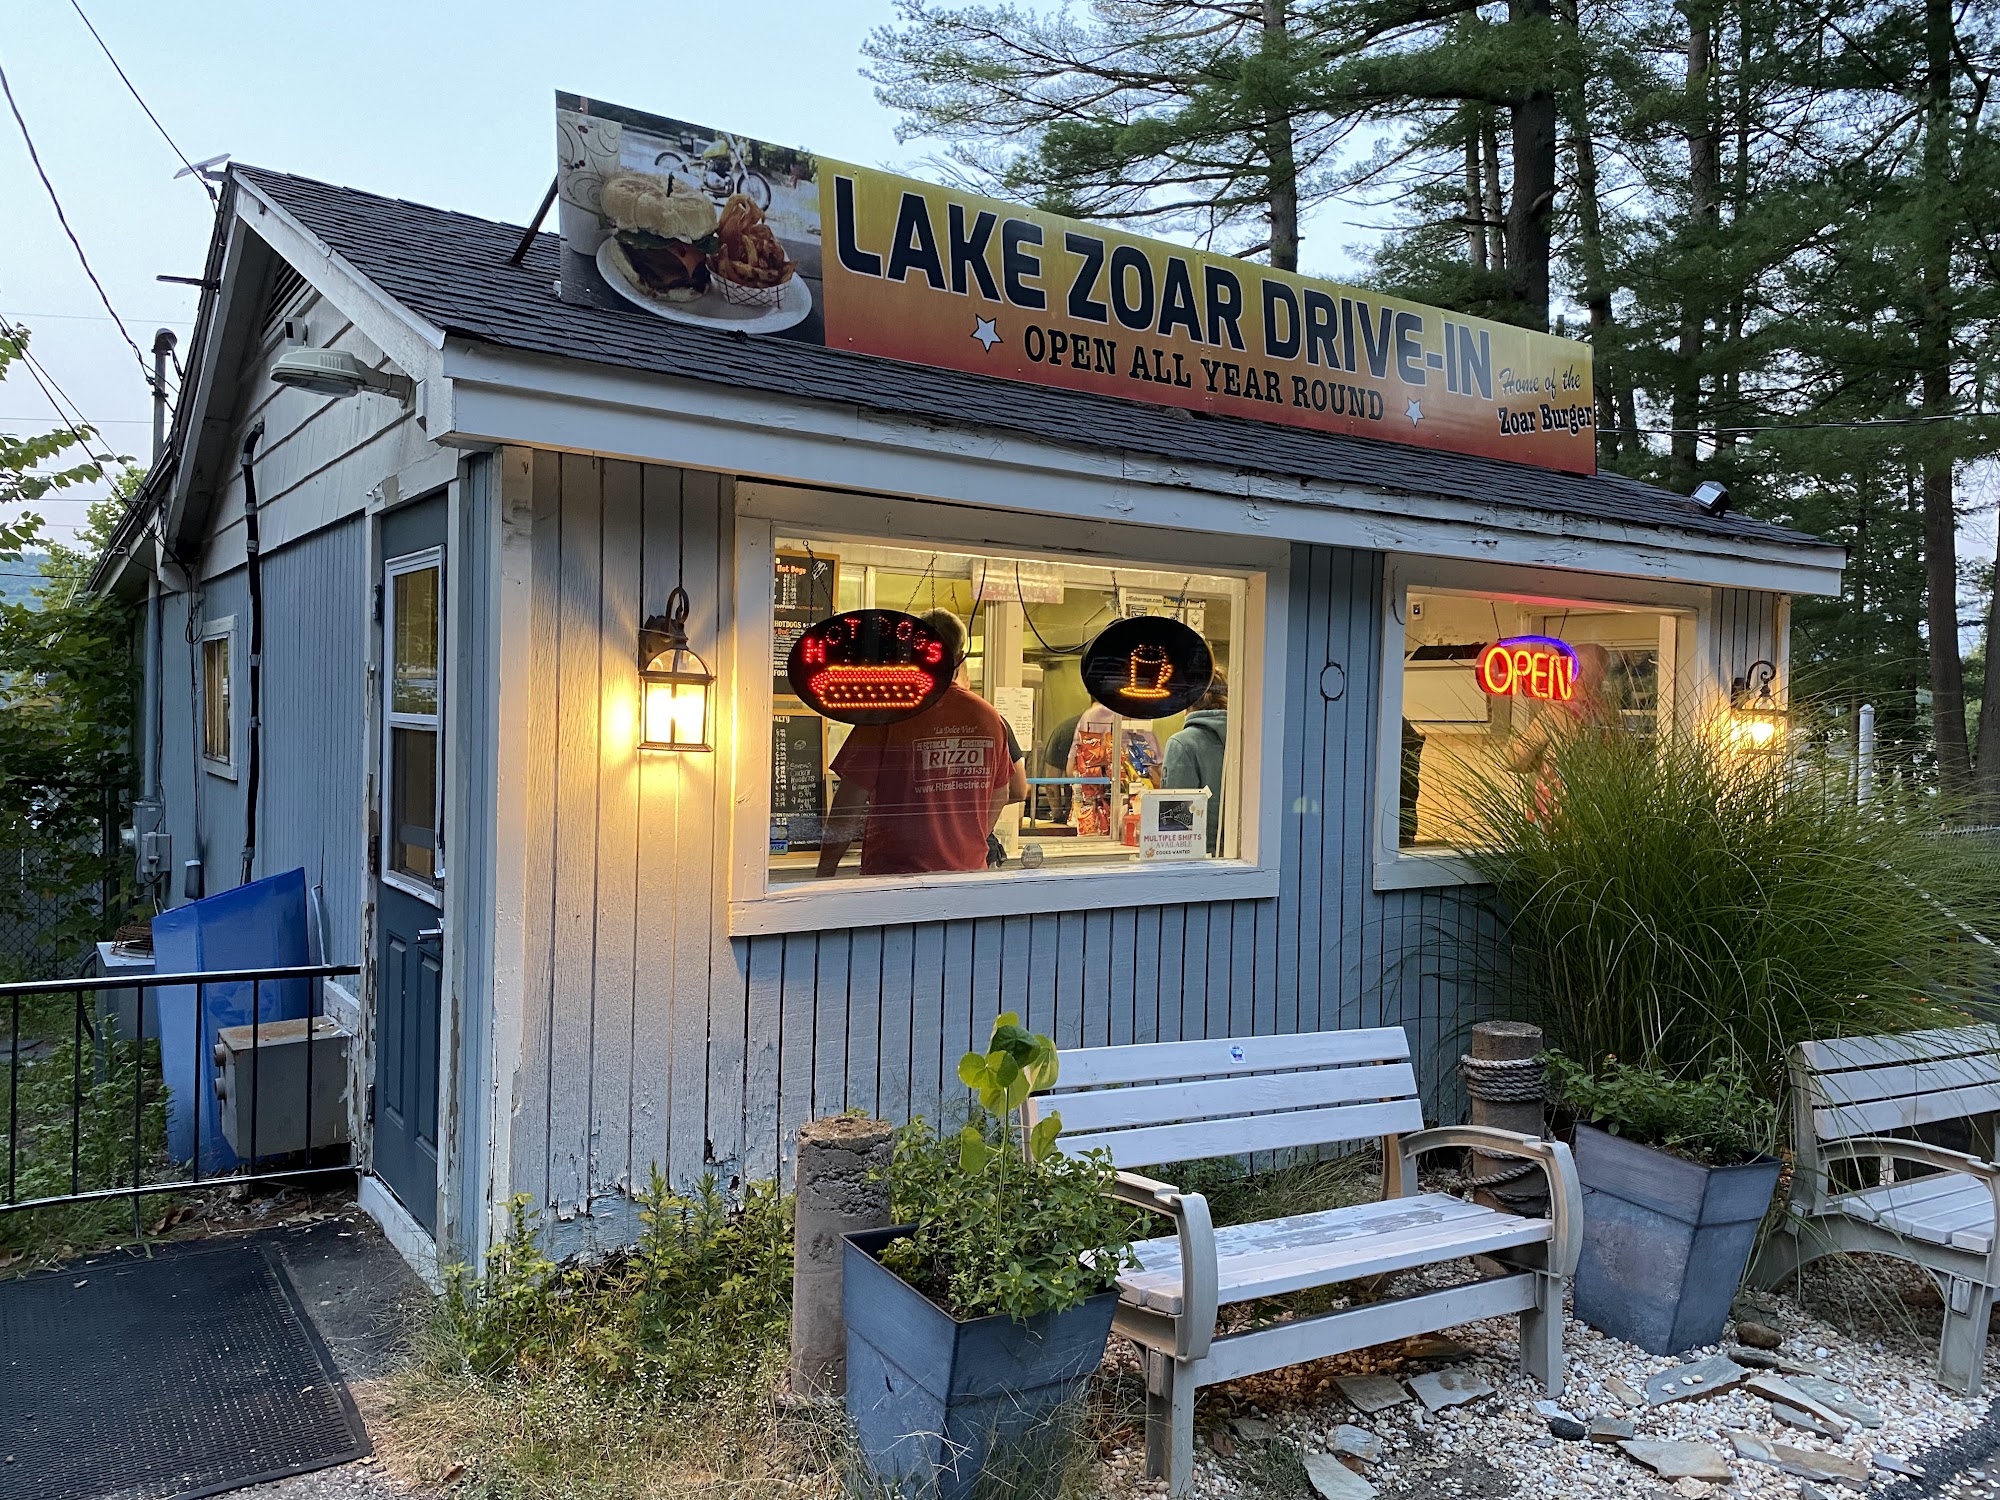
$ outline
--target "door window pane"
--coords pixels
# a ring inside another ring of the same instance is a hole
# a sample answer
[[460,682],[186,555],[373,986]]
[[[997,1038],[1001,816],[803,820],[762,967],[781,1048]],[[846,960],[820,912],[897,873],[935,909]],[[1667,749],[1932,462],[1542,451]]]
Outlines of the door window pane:
[[433,730],[395,727],[391,731],[391,785],[388,869],[431,886],[437,883],[436,857],[438,818],[437,733]]
[[439,713],[439,570],[435,566],[397,574],[392,577],[394,636],[392,643],[391,711],[398,714],[433,715]]

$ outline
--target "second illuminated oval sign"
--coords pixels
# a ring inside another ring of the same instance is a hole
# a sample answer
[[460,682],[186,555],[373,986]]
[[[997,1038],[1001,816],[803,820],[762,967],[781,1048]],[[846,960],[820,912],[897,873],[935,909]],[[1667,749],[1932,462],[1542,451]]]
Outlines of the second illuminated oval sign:
[[1201,699],[1215,674],[1211,651],[1200,635],[1183,622],[1162,616],[1138,616],[1113,622],[1087,645],[1080,663],[1083,682],[1092,699],[1126,718],[1150,720],[1181,713]]
[[812,709],[828,719],[859,725],[883,725],[914,716],[941,699],[959,666],[940,639],[920,619],[898,611],[871,609],[836,614],[810,625],[795,642],[787,660],[787,678],[794,692]]

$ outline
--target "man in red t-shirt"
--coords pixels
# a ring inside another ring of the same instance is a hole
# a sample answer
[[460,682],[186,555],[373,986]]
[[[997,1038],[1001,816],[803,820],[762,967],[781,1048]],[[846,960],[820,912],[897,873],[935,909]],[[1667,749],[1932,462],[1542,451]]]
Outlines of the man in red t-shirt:
[[[832,876],[857,836],[861,843],[860,873],[867,876],[985,869],[989,836],[1006,804],[1026,794],[1012,784],[1021,776],[1003,717],[956,676],[937,703],[910,718],[892,724],[855,727],[830,766],[841,780],[828,815],[817,866],[818,877]],[[922,618],[962,668],[966,653],[967,627],[950,611],[934,610]]]

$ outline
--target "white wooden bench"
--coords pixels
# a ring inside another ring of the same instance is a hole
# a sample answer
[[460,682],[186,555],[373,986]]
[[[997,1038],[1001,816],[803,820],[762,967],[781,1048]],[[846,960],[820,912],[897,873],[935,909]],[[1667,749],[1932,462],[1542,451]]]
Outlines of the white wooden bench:
[[[1137,1245],[1140,1266],[1124,1274],[1114,1328],[1142,1346],[1147,1367],[1147,1459],[1149,1476],[1169,1478],[1174,1495],[1186,1494],[1192,1482],[1194,1396],[1202,1386],[1498,1315],[1520,1315],[1522,1367],[1553,1396],[1561,1392],[1563,1296],[1580,1248],[1580,1192],[1567,1146],[1474,1126],[1425,1129],[1403,1029],[1379,1029],[1064,1050],[1056,1089],[1029,1102],[1031,1117],[1055,1108],[1063,1117],[1060,1147],[1071,1155],[1102,1147],[1118,1168],[1118,1197],[1172,1219],[1176,1233]],[[1215,1230],[1204,1198],[1123,1169],[1353,1141],[1382,1137],[1383,1201]],[[1507,1274],[1218,1336],[1217,1308],[1476,1255],[1502,1261]],[[1549,1218],[1522,1218],[1416,1188],[1416,1158],[1426,1151],[1470,1147],[1533,1161],[1548,1176],[1552,1208]]]
[[[1793,1218],[1768,1238],[1751,1275],[1753,1285],[1775,1287],[1815,1258],[1844,1251],[1875,1252],[1915,1263],[1937,1280],[1945,1302],[1939,1361],[1940,1383],[1968,1395],[1977,1393],[2000,1267],[1995,1240],[1996,1206],[2000,1206],[2000,1167],[1985,1159],[1889,1133],[1947,1121],[1973,1121],[1991,1150],[1988,1119],[2000,1111],[2000,1031],[1990,1024],[1911,1033],[1809,1042],[1796,1047],[1791,1065],[1795,1162],[1790,1194]],[[1835,1180],[1831,1169],[1853,1162],[1870,1169],[1864,1186]],[[1898,1162],[1930,1169],[1925,1175],[1896,1177]]]

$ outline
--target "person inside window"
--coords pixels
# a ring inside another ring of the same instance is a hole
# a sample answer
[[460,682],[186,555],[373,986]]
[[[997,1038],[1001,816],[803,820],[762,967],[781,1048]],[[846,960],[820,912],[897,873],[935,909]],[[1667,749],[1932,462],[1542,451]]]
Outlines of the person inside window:
[[1221,791],[1226,737],[1228,692],[1225,677],[1217,670],[1206,692],[1186,715],[1184,726],[1167,740],[1164,752],[1164,787],[1185,789],[1206,788],[1210,793],[1206,832],[1206,850],[1211,857],[1217,853],[1222,812]]
[[1006,804],[1026,797],[1025,774],[1000,713],[966,686],[964,670],[968,635],[965,624],[949,611],[935,609],[921,618],[959,665],[952,682],[935,704],[911,717],[892,724],[856,726],[830,766],[840,782],[827,817],[816,873],[821,879],[833,876],[853,842],[861,843],[860,872],[863,876],[982,870],[987,865],[988,841]]
[[1604,733],[1620,726],[1618,709],[1611,695],[1609,651],[1601,644],[1586,642],[1574,646],[1576,665],[1571,699],[1547,702],[1531,725],[1505,751],[1505,764],[1514,772],[1535,777],[1535,807],[1538,821],[1547,822],[1553,815],[1562,789],[1556,751],[1559,744],[1587,733]]

